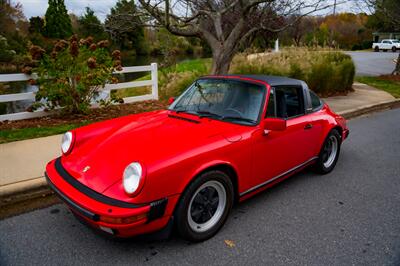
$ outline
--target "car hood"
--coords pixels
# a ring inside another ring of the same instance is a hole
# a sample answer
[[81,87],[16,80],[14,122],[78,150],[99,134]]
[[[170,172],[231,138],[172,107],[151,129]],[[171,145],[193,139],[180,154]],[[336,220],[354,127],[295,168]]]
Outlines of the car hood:
[[[78,143],[69,155],[63,156],[62,163],[65,168],[82,183],[101,193],[121,179],[125,168],[130,163],[136,161],[142,163],[147,170],[157,162],[164,162],[173,157],[209,143],[213,139],[225,139],[227,143],[240,140],[242,138],[234,133],[235,129],[242,126],[204,118],[200,119],[194,116],[182,114],[175,114],[168,111],[159,111],[140,115],[130,116],[118,121],[115,126],[111,127],[106,131],[94,136],[82,143]],[[76,135],[80,133],[78,128]]]

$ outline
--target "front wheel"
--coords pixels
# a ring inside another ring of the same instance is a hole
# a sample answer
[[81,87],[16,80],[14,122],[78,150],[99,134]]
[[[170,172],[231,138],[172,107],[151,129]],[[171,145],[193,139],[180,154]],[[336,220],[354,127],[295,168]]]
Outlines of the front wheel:
[[224,224],[232,207],[234,198],[234,192],[232,183],[229,177],[224,172],[218,171],[211,171],[202,174],[195,179],[187,188],[182,196],[175,212],[177,230],[182,237],[190,241],[197,242],[206,240],[215,235]]
[[379,52],[379,50],[380,50],[378,46],[377,45],[374,49],[375,52]]
[[339,133],[336,129],[333,129],[328,135],[324,142],[324,143],[319,154],[318,160],[317,161],[315,167],[318,173],[322,174],[326,174],[332,171],[334,168],[336,164],[339,157],[341,141],[341,137]]

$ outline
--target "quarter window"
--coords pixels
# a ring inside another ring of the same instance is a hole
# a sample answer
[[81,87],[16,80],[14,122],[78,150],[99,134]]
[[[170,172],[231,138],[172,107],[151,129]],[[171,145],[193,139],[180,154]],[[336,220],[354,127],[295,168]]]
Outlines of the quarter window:
[[315,111],[316,111],[322,107],[322,101],[320,99],[314,92],[310,91],[311,102],[312,106],[312,110]]

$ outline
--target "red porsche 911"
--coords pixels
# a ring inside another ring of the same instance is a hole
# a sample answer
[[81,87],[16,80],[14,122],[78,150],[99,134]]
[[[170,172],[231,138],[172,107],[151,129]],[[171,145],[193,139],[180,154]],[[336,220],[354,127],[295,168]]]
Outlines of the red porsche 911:
[[335,113],[309,89],[304,81],[274,76],[260,76],[229,75],[202,77],[196,81],[179,97],[172,102],[169,109],[127,116],[82,127],[65,133],[62,140],[62,156],[48,163],[46,170],[46,177],[49,185],[65,202],[74,214],[89,225],[117,237],[126,237],[170,229],[173,225],[182,237],[191,241],[203,241],[213,236],[223,226],[234,203],[244,200],[310,165],[323,175],[332,171],[338,159],[341,145],[349,133],[345,119]]

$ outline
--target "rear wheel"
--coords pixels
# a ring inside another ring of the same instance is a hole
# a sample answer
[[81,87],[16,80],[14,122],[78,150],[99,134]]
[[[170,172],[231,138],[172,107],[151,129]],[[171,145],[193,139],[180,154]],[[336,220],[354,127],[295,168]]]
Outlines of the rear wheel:
[[397,50],[397,49],[394,45],[392,48],[392,52],[396,52]]
[[225,222],[232,207],[234,198],[234,192],[232,183],[230,179],[224,172],[218,171],[210,171],[199,176],[186,188],[175,212],[177,230],[182,237],[190,241],[197,242],[206,240],[215,235]]
[[339,157],[341,141],[341,137],[339,133],[336,129],[333,129],[328,135],[326,139],[325,140],[320,152],[319,157],[315,166],[316,169],[318,173],[322,174],[326,174],[332,171],[334,168],[336,164]]

